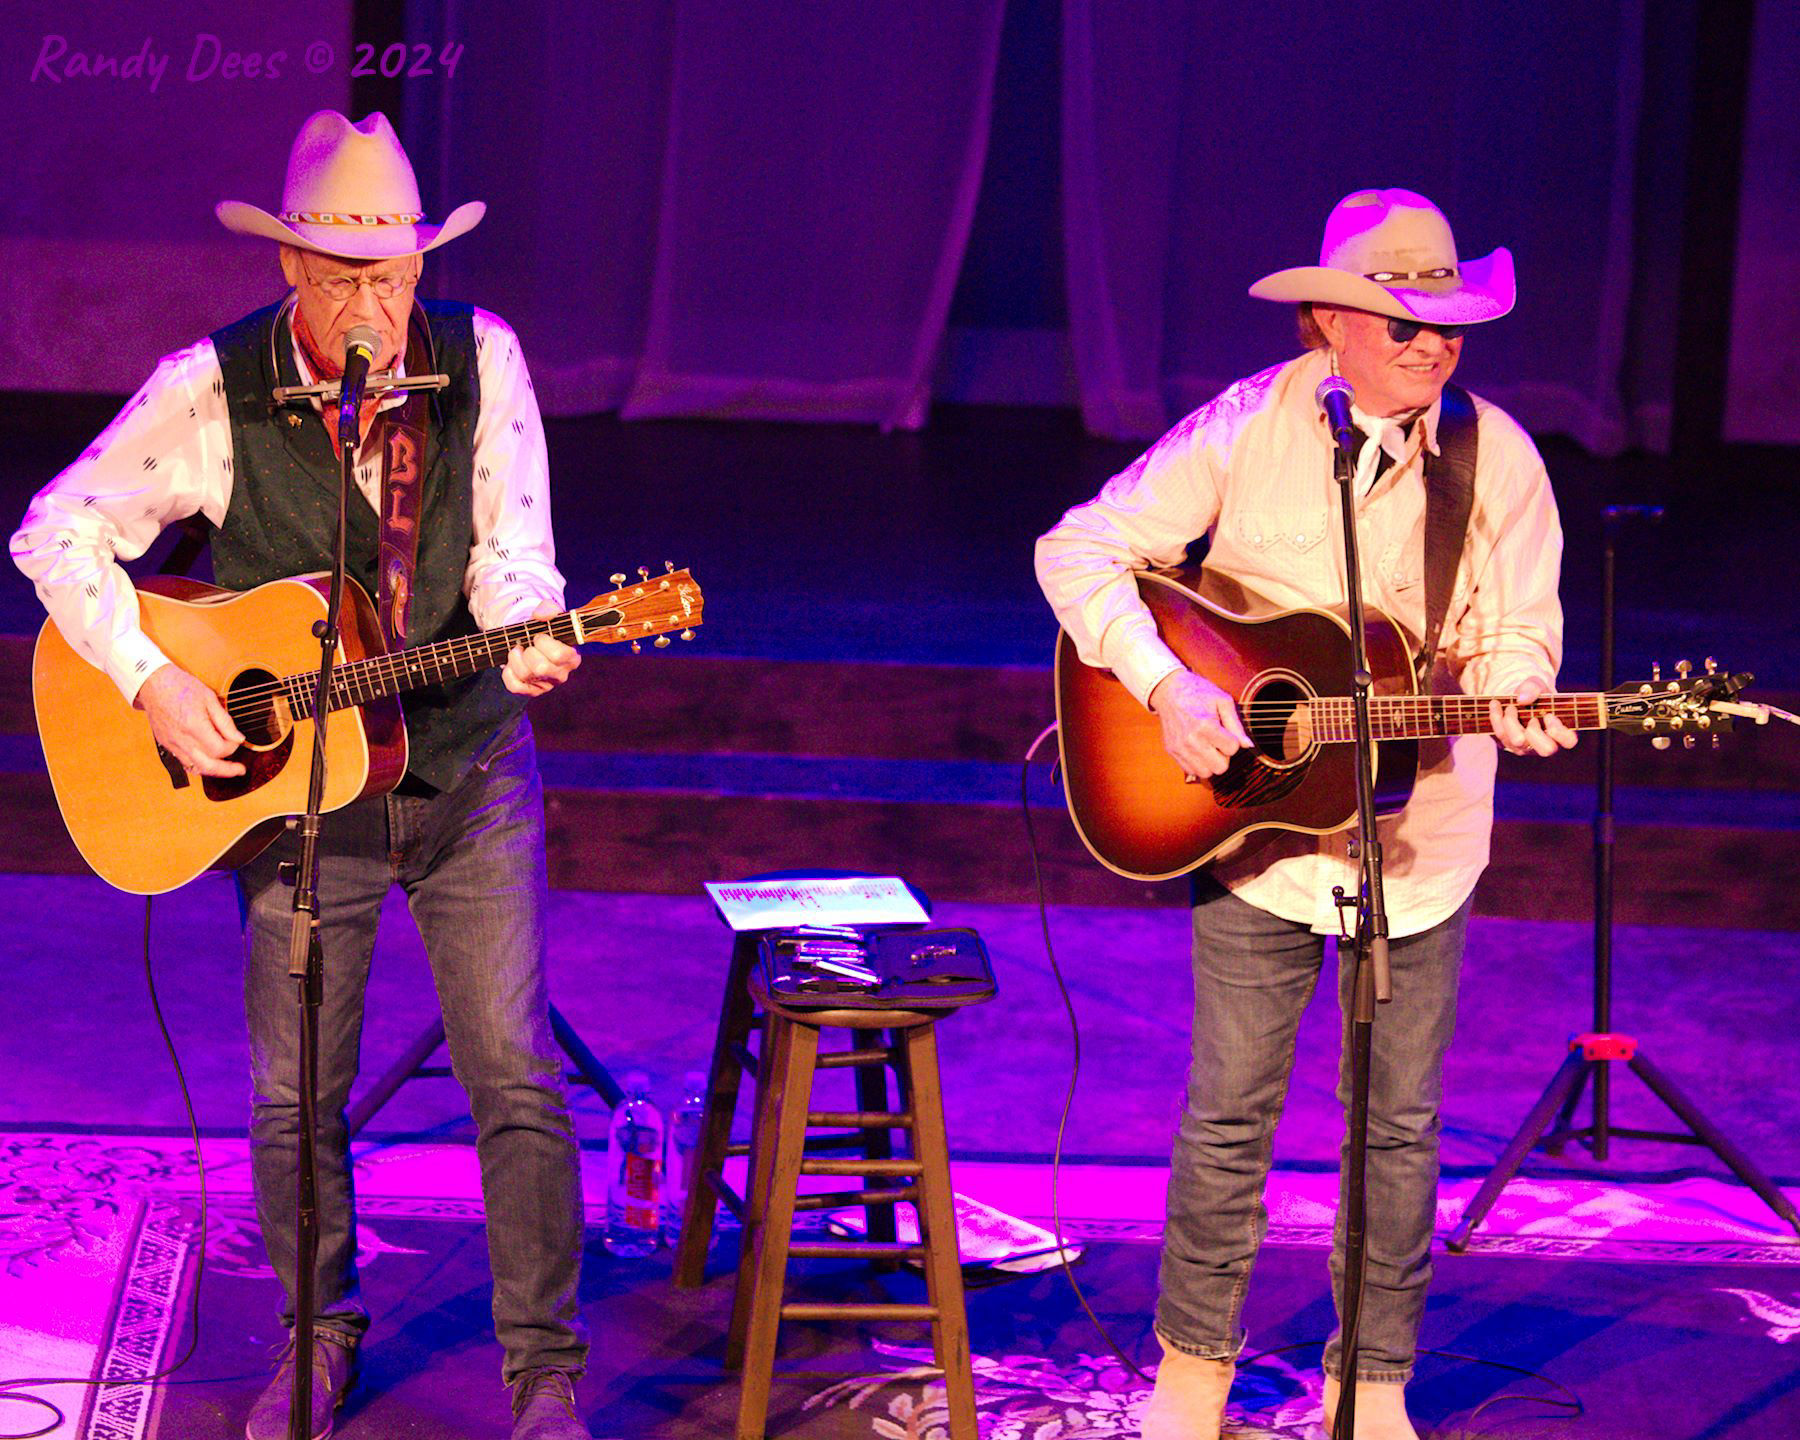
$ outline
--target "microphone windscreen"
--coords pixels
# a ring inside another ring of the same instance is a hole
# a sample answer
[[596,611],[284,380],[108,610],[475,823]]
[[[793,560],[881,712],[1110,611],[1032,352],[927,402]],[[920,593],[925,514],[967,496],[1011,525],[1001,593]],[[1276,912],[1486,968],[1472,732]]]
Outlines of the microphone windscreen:
[[1326,409],[1328,405],[1328,398],[1333,395],[1342,395],[1346,401],[1354,401],[1354,390],[1347,380],[1337,375],[1331,375],[1321,382],[1315,393],[1315,402],[1320,409]]
[[380,336],[372,325],[357,325],[345,334],[346,354],[358,349],[363,350],[371,361],[379,352],[381,347]]

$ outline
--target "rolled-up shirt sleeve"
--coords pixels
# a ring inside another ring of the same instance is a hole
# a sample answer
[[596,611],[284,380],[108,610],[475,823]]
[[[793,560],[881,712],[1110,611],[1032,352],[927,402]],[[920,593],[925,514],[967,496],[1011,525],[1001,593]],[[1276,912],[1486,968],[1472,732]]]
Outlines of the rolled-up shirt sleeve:
[[1219,460],[1207,444],[1204,407],[1170,431],[1131,466],[1108,481],[1094,500],[1073,507],[1036,543],[1035,566],[1041,588],[1084,663],[1111,670],[1131,694],[1145,705],[1158,682],[1184,666],[1157,634],[1154,621],[1139,596],[1134,574],[1141,570],[1180,564],[1191,541],[1208,531],[1219,515]]
[[128,702],[167,657],[141,629],[137,592],[119,562],[141,557],[166,525],[201,511],[215,524],[223,523],[231,492],[231,447],[229,421],[217,359],[209,339],[167,357],[93,444],[34,498],[10,544],[11,553],[71,648],[111,677]]
[[1482,447],[1500,458],[1491,484],[1478,493],[1466,563],[1472,562],[1467,604],[1455,628],[1452,652],[1462,665],[1462,688],[1469,694],[1511,695],[1529,680],[1553,689],[1563,653],[1563,614],[1557,591],[1564,538],[1550,481],[1542,461],[1526,434],[1505,416],[1489,409],[1483,414]]
[[547,455],[543,426],[518,338],[499,317],[477,308],[475,315],[481,407],[474,438],[475,466],[471,547],[463,584],[473,616],[484,629],[521,621],[545,603],[563,608],[565,582],[556,565],[551,523]]

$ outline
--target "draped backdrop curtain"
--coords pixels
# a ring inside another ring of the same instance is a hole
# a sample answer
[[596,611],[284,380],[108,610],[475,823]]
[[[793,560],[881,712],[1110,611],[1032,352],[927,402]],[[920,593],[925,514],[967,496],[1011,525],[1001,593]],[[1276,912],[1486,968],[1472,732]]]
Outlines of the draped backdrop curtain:
[[1514,313],[1470,337],[1460,377],[1533,428],[1571,434],[1593,449],[1612,452],[1667,423],[1666,413],[1625,414],[1619,379],[1633,277],[1634,186],[1643,58],[1643,0],[1605,0],[1558,10],[1553,24],[1533,6],[1498,6],[1487,0],[1420,0],[1352,11],[1318,0],[1286,6],[1276,28],[1265,11],[1193,0],[1144,0],[1131,6],[1064,0],[1064,215],[1071,333],[1083,416],[1091,431],[1121,438],[1145,438],[1240,375],[1297,351],[1292,309],[1248,298],[1249,283],[1282,266],[1316,263],[1324,218],[1337,199],[1357,188],[1399,186],[1427,193],[1449,215],[1461,254],[1476,257],[1503,243],[1516,254],[1520,300]]
[[[1518,258],[1519,307],[1470,338],[1461,376],[1535,430],[1570,434],[1597,451],[1667,445],[1694,26],[1707,23],[1700,0],[1595,0],[1564,6],[1397,0],[1355,8],[1303,0],[1273,10],[1202,0],[1011,0],[964,0],[615,0],[579,8],[536,0],[419,0],[399,8],[434,64],[397,82],[400,125],[432,214],[471,198],[490,202],[481,229],[429,257],[424,293],[477,300],[521,330],[546,412],[832,420],[915,428],[934,397],[1078,404],[1092,432],[1142,440],[1234,379],[1296,352],[1292,313],[1245,295],[1258,275],[1315,258],[1325,214],[1349,190],[1398,184],[1442,204],[1467,255],[1507,244]],[[15,83],[0,128],[16,163],[0,196],[0,388],[129,391],[163,354],[280,291],[270,248],[224,234],[210,212],[219,197],[275,204],[288,142],[310,109],[350,106],[350,0],[258,7],[194,0],[177,14],[151,0],[18,1]],[[1744,159],[1739,268],[1729,379],[1733,438],[1792,439],[1792,284],[1791,4],[1760,0]],[[278,79],[233,80],[205,69],[204,45],[282,58]],[[50,37],[84,62],[38,74]],[[132,69],[140,51],[169,63],[158,84]],[[316,71],[300,59],[319,46],[336,58]]]
[[615,0],[573,15],[554,6],[457,7],[438,21],[485,58],[481,88],[446,86],[408,111],[409,133],[436,155],[452,191],[490,200],[487,243],[466,245],[440,276],[448,290],[481,297],[524,331],[546,407],[559,412],[621,408],[629,419],[669,415],[857,421],[912,428],[924,423],[929,383],[983,175],[1004,0],[922,5],[913,0],[863,0],[857,4],[745,6],[732,0]]

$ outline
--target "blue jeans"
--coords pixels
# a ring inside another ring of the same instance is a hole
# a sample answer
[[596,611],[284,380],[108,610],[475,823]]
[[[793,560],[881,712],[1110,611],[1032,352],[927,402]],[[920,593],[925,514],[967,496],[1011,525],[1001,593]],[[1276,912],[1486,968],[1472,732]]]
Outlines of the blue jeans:
[[[320,904],[324,976],[319,1022],[317,1322],[357,1338],[369,1325],[358,1291],[355,1222],[344,1107],[358,1069],[364,994],[381,905],[392,884],[402,886],[427,948],[455,1075],[467,1093],[476,1127],[498,1338],[505,1350],[505,1382],[541,1365],[582,1371],[588,1349],[577,1300],[583,1220],[577,1144],[549,1019],[544,958],[547,897],[542,790],[529,723],[522,717],[499,733],[455,788],[429,797],[398,794],[367,799],[323,817]],[[298,856],[298,838],[290,832],[237,873],[246,949],[245,999],[251,1050],[253,1171],[263,1240],[286,1295],[284,1321],[292,1325],[296,1269],[299,1030],[296,983],[286,974],[293,891],[277,879],[276,864]]]
[[[1171,1347],[1209,1359],[1235,1359],[1243,1342],[1240,1315],[1249,1277],[1267,1226],[1264,1192],[1274,1130],[1285,1099],[1299,1023],[1322,968],[1324,940],[1302,925],[1262,912],[1204,877],[1196,884],[1193,914],[1195,1005],[1187,1102],[1174,1146],[1156,1328]],[[1367,1165],[1367,1259],[1357,1378],[1377,1382],[1409,1379],[1431,1268],[1430,1245],[1435,1216],[1442,1061],[1451,1038],[1469,907],[1467,901],[1454,915],[1429,931],[1390,942],[1393,1003],[1379,1006],[1373,1027]],[[1341,1202],[1330,1267],[1334,1300],[1340,1293],[1345,1218]],[[1348,1013],[1353,952],[1344,944],[1339,971],[1339,1009]],[[1325,1349],[1325,1370],[1339,1379],[1340,1337],[1334,1333]],[[1348,1051],[1340,1064],[1339,1101],[1349,1104]]]

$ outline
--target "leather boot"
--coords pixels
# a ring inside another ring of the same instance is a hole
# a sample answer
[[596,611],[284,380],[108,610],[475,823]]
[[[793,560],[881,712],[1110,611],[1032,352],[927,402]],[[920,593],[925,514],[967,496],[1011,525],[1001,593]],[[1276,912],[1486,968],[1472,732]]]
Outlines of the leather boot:
[[[314,1329],[313,1364],[310,1415],[312,1440],[324,1440],[333,1433],[336,1411],[341,1408],[355,1375],[357,1340],[339,1331],[322,1327]],[[275,1376],[254,1405],[246,1427],[246,1440],[288,1440],[295,1369],[295,1346],[290,1339]]]
[[1142,1419],[1141,1440],[1217,1440],[1235,1369],[1234,1361],[1211,1360],[1187,1354],[1161,1341],[1164,1357],[1156,1372],[1153,1392]]
[[592,1440],[591,1433],[578,1417],[574,1396],[574,1377],[570,1372],[552,1368],[543,1368],[527,1372],[516,1381],[512,1404],[514,1419],[511,1440]]
[[[1405,1410],[1403,1382],[1360,1381],[1357,1385],[1353,1440],[1420,1440],[1410,1421]],[[1340,1381],[1328,1375],[1324,1379],[1322,1435],[1331,1437],[1341,1392]]]

